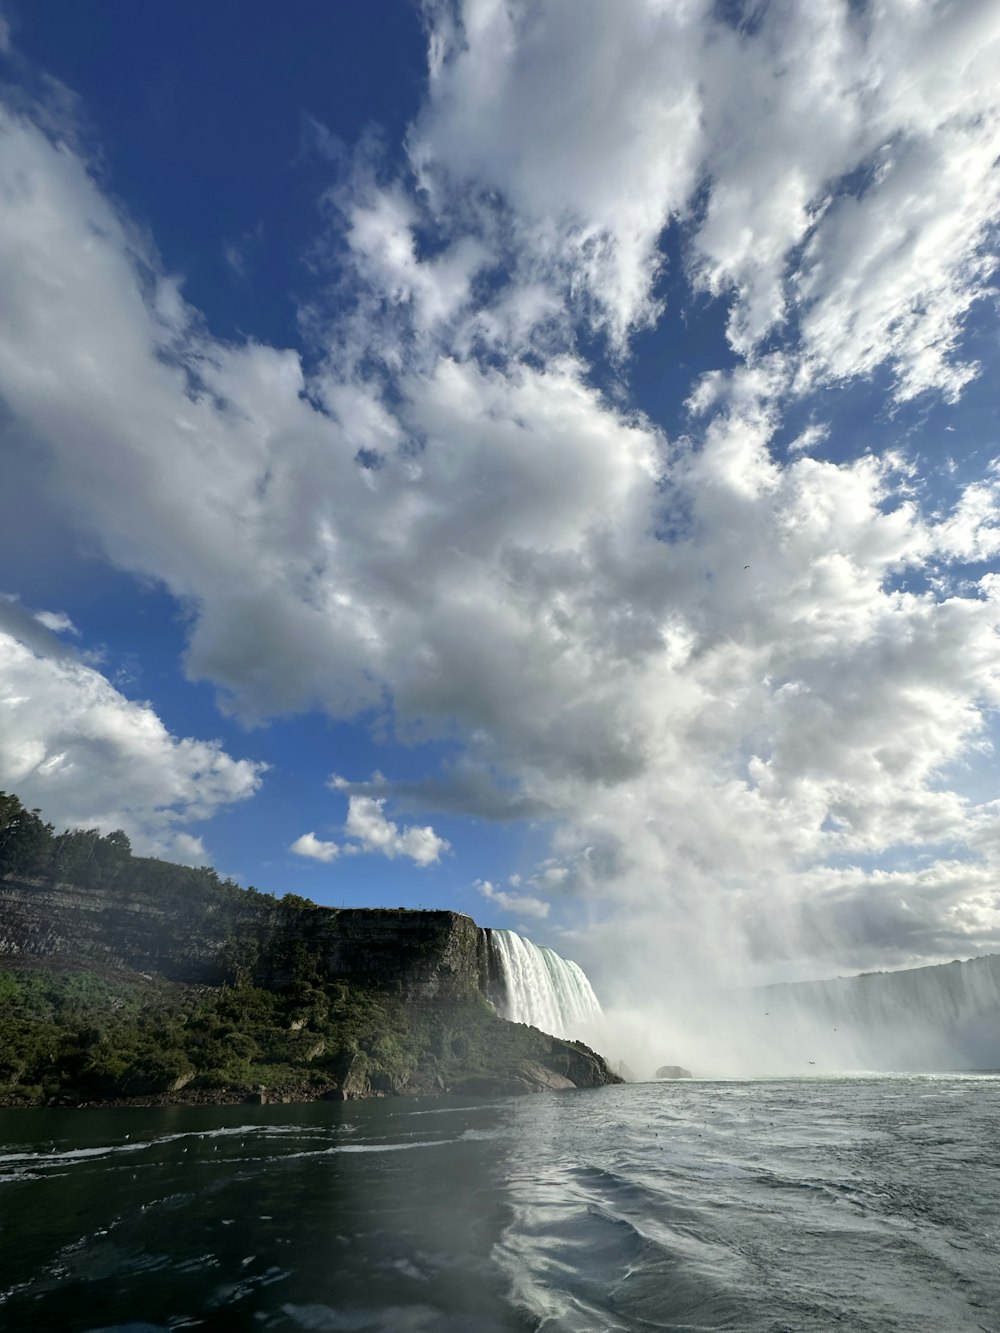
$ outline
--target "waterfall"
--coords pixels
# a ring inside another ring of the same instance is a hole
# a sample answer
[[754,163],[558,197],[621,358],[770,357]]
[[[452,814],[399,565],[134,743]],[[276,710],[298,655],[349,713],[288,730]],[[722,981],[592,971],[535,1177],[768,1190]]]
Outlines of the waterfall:
[[491,959],[491,973],[496,982],[492,997],[499,1012],[508,1020],[531,1025],[553,1035],[573,1039],[587,1035],[602,1020],[602,1011],[587,976],[577,964],[508,930],[488,930],[488,936]]
[[905,1069],[996,1068],[1000,1060],[1000,956],[988,955],[966,961],[843,978],[772,986],[745,994],[740,1003],[745,1014],[755,1010],[758,1028],[763,1028],[762,1014],[766,1016],[770,1037],[803,1048],[807,1041],[830,1056],[828,1063],[843,1068]]

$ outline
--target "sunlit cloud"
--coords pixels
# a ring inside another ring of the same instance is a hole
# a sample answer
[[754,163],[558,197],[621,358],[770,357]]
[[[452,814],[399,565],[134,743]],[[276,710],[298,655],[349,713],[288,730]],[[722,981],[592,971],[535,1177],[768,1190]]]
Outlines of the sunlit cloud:
[[232,758],[218,743],[172,736],[151,706],[124,698],[102,674],[84,662],[64,655],[50,656],[0,629],[0,782],[30,806],[38,806],[57,828],[80,826],[125,830],[140,854],[168,856],[184,862],[203,863],[207,855],[202,839],[184,826],[193,822],[209,820],[218,810],[256,795],[267,765],[249,760]]
[[391,859],[400,856],[410,859],[420,866],[428,866],[439,861],[450,846],[447,840],[437,835],[431,826],[400,826],[388,819],[384,812],[385,800],[361,796],[350,796],[345,832],[356,841],[355,848],[362,851],[379,853]]
[[[51,489],[108,561],[165,587],[190,615],[184,671],[216,689],[220,708],[248,725],[314,710],[368,729],[388,746],[444,742],[450,757],[415,777],[413,764],[328,784],[347,802],[343,839],[297,836],[290,851],[327,864],[364,852],[421,868],[442,863],[451,843],[410,812],[460,819],[471,843],[477,819],[531,828],[534,845],[518,883],[478,879],[484,903],[559,927],[595,973],[628,953],[631,985],[660,985],[667,957],[678,967],[896,963],[1000,945],[987,887],[1000,868],[993,791],[973,789],[962,768],[990,748],[997,705],[1000,584],[983,566],[1000,554],[997,469],[986,453],[939,492],[901,430],[870,438],[827,421],[818,394],[852,386],[886,422],[915,402],[960,403],[982,368],[968,333],[992,293],[1000,188],[996,173],[1000,25],[991,6],[764,6],[752,31],[736,31],[705,1],[668,6],[625,0],[582,24],[571,0],[542,5],[427,4],[430,75],[425,101],[390,166],[365,142],[332,169],[319,255],[334,255],[338,279],[302,299],[302,348],[218,339],[79,150],[22,107],[0,121],[0,300],[0,392],[19,433],[4,445],[43,451]],[[629,387],[639,332],[668,330],[694,349],[674,432],[636,406]],[[214,752],[198,771],[231,772],[205,810],[257,787],[258,768]],[[46,741],[34,768],[10,749],[8,772],[35,771],[66,748]],[[721,331],[697,352],[699,318]],[[37,632],[73,633],[53,612]]]
[[326,863],[333,861],[340,853],[341,849],[335,842],[318,839],[313,831],[301,835],[290,846],[290,850],[296,855]]
[[536,920],[544,920],[549,916],[550,904],[536,896],[499,889],[490,880],[477,880],[474,887],[488,901],[506,913],[519,914],[523,917]]

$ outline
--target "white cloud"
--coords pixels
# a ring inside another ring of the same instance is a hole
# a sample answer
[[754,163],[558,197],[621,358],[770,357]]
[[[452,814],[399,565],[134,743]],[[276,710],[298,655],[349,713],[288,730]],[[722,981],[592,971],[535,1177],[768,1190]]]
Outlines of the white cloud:
[[79,631],[70,618],[63,612],[43,611],[34,612],[36,620],[46,628],[54,633],[68,633],[75,636],[79,636]]
[[737,351],[750,356],[773,330],[798,326],[801,386],[817,378],[845,379],[890,364],[903,399],[933,386],[954,397],[973,372],[957,349],[963,319],[975,301],[989,293],[1000,192],[994,165],[998,149],[1000,21],[993,3],[954,5],[893,0],[867,9],[846,3],[757,6],[753,25],[728,26],[707,0],[668,5],[638,0],[590,10],[584,23],[573,0],[547,2],[431,4],[431,93],[410,145],[416,165],[439,200],[498,191],[511,210],[520,284],[544,284],[571,298],[617,340],[654,316],[659,234],[675,218],[686,227],[692,276],[705,291],[731,299],[730,338]]
[[418,865],[427,866],[438,862],[442,854],[450,849],[450,842],[436,834],[431,826],[406,826],[402,828],[387,818],[384,812],[385,800],[353,795],[349,799],[348,817],[345,823],[345,832],[357,841],[355,845],[360,851],[381,853],[390,859],[401,856],[411,859]]
[[476,879],[475,886],[482,896],[505,912],[516,913],[537,920],[544,920],[549,916],[550,904],[532,895],[512,893],[496,888],[490,880]]
[[[612,7],[591,6],[585,23],[573,2],[538,5],[469,0],[457,6],[440,3],[426,7],[432,19],[430,97],[410,143],[414,162],[436,198],[452,190],[499,191],[507,204],[522,267],[522,288],[557,282],[561,288],[583,288],[596,301],[592,316],[620,343],[631,324],[648,321],[656,310],[649,291],[659,263],[656,242],[671,213],[682,210],[699,182],[703,136],[698,81],[699,20],[706,4],[652,5],[626,0]],[[543,299],[539,307],[547,316],[551,303]]]
[[564,885],[570,873],[566,867],[555,865],[548,865],[529,881],[548,890],[558,889]]
[[125,699],[97,670],[70,656],[47,657],[0,629],[0,783],[30,806],[38,806],[55,826],[84,826],[125,830],[140,853],[198,862],[205,859],[204,845],[183,826],[209,818],[221,807],[251,797],[259,788],[265,765],[232,758],[216,743],[172,736],[150,706]]
[[202,838],[185,832],[173,832],[170,837],[168,845],[170,859],[178,862],[194,865],[203,865],[208,863],[210,858]]
[[[462,754],[442,780],[331,784],[350,797],[343,853],[361,849],[431,865],[448,847],[431,827],[390,822],[386,798],[502,817],[548,818],[554,859],[533,877],[593,915],[580,947],[597,961],[628,955],[654,984],[668,961],[709,966],[735,957],[904,958],[999,939],[985,896],[999,856],[980,798],[963,790],[960,768],[989,738],[997,702],[998,584],[962,567],[997,553],[995,474],[967,482],[950,505],[925,505],[906,460],[830,434],[830,460],[809,456],[814,429],[782,461],[771,448],[788,394],[889,368],[899,401],[926,387],[953,398],[970,373],[959,341],[964,317],[987,283],[986,231],[995,217],[995,7],[885,3],[860,20],[857,5],[769,6],[754,29],[738,35],[697,0],[666,7],[626,0],[581,24],[577,5],[466,3],[463,34],[448,30],[450,7],[431,7],[432,92],[410,142],[428,194],[358,171],[337,196],[344,248],[353,257],[356,307],[310,313],[328,356],[313,376],[294,351],[214,340],[69,146],[55,144],[22,114],[0,124],[0,392],[20,433],[3,447],[45,451],[54,496],[115,563],[162,582],[192,613],[187,671],[217,684],[230,708],[249,719],[319,706],[336,717],[372,717],[390,739],[448,738]],[[631,328],[654,318],[659,232],[676,215],[684,224],[692,280],[732,301],[729,338],[744,360],[691,384],[691,437],[674,440],[598,390],[570,335],[578,317],[605,328],[621,349]],[[490,886],[493,903],[543,919],[547,902]],[[228,760],[233,791],[254,785],[256,769]],[[414,237],[434,223],[442,246],[427,260]],[[164,755],[201,744],[164,739]],[[330,848],[308,833],[292,849]],[[58,767],[61,742],[39,753]]]
[[341,849],[335,842],[318,839],[311,830],[297,838],[290,846],[290,850],[296,855],[326,863],[332,862],[339,854]]

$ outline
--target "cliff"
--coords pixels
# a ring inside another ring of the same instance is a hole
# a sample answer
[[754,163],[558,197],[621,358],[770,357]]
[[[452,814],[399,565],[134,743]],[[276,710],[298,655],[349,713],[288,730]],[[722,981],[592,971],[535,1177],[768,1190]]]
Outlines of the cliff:
[[339,979],[377,985],[413,1001],[463,998],[486,989],[486,934],[467,916],[448,911],[415,912],[402,909],[335,909],[238,890],[175,895],[139,892],[129,887],[91,887],[10,876],[0,879],[0,960],[36,961],[66,968],[127,969],[187,984],[215,986],[242,980],[276,990],[288,985],[307,968],[325,980]]
[[9,872],[0,879],[0,1000],[6,992],[5,1018],[0,1022],[0,1102],[151,1100],[292,1100],[414,1092],[508,1093],[591,1086],[620,1081],[589,1048],[499,1018],[486,998],[489,966],[486,933],[470,918],[456,912],[325,908],[294,897],[278,900],[195,872],[134,859],[135,877],[120,867],[112,883],[83,885]]

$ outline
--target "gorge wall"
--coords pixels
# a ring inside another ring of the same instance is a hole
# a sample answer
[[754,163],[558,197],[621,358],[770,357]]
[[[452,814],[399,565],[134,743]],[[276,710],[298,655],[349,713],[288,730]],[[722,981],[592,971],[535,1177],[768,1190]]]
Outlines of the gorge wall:
[[327,908],[242,892],[192,896],[186,900],[118,888],[82,888],[71,884],[7,877],[0,880],[0,964],[16,962],[105,970],[129,969],[189,984],[218,985],[241,978],[274,989],[312,969],[319,980],[340,979],[373,985],[396,993],[409,1002],[456,999],[487,990],[487,935],[471,918],[451,911]]

